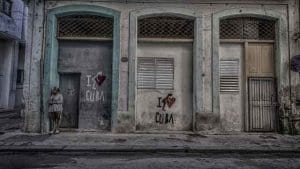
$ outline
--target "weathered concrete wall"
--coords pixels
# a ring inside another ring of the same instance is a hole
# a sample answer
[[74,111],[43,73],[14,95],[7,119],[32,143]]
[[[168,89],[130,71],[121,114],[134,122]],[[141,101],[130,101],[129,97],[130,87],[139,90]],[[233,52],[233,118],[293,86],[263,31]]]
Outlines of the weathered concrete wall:
[[[290,58],[296,55],[299,55],[300,53],[300,39],[299,35],[300,29],[300,23],[299,18],[300,12],[299,7],[300,9],[300,2],[295,0],[289,2],[289,8],[290,6],[289,15],[289,30],[290,36],[289,40],[290,46]],[[296,108],[297,108],[297,114],[300,114],[300,74],[296,72],[291,71],[291,98],[295,103],[295,100],[298,100]],[[300,125],[298,128],[300,129]],[[297,36],[298,33],[298,38]]]
[[40,128],[41,124],[41,118],[43,113],[41,110],[41,77],[42,71],[41,67],[43,62],[42,58],[43,58],[44,45],[43,41],[44,35],[44,18],[43,1],[31,0],[33,1],[29,1],[28,7],[29,9],[25,15],[25,21],[28,25],[24,33],[25,35],[26,43],[25,50],[24,77],[23,94],[25,106],[24,113],[24,125],[23,129],[27,132],[41,132]]
[[[190,2],[176,1],[170,1],[162,3],[159,1],[148,1],[144,3],[135,3],[132,1],[119,1],[123,3],[107,1],[109,2],[89,1],[90,2],[77,1],[49,1],[45,4],[47,10],[66,5],[75,4],[84,4],[100,6],[116,10],[121,12],[120,28],[121,28],[120,57],[132,59],[128,54],[130,48],[128,42],[130,38],[129,33],[129,13],[136,10],[151,9],[168,8],[176,8],[179,13],[181,9],[192,11],[202,16],[203,21],[202,25],[203,37],[201,41],[203,45],[202,57],[202,75],[203,87],[201,112],[196,114],[196,119],[197,124],[196,129],[201,130],[208,130],[218,128],[220,117],[219,111],[214,111],[217,105],[212,101],[216,98],[213,94],[214,87],[212,73],[217,70],[212,70],[212,55],[214,55],[212,48],[216,43],[211,41],[214,30],[212,23],[212,16],[216,13],[226,10],[243,10],[251,13],[256,10],[267,11],[273,11],[280,14],[284,20],[290,19],[288,21],[290,40],[289,38],[290,45],[288,49],[283,49],[288,57],[300,52],[298,48],[299,44],[292,39],[292,33],[299,31],[298,24],[299,20],[297,0],[271,1],[271,0],[256,2],[243,0],[239,1],[227,1],[221,0],[212,2],[210,1],[199,1],[195,0]],[[40,79],[40,62],[44,63],[42,59],[44,47],[42,41],[44,32],[46,27],[43,23],[44,13],[42,3],[37,2],[30,5],[36,6],[33,25],[31,25],[34,33],[29,36],[34,39],[32,51],[27,52],[27,70],[25,78],[27,90],[23,91],[26,97],[26,117],[27,131],[39,131],[40,117],[41,113],[40,109]],[[130,83],[128,75],[132,69],[128,62],[120,62],[120,71],[118,112],[116,124],[114,131],[120,131],[125,132],[134,130],[135,111],[128,111],[128,102],[132,97],[128,92],[128,86]],[[283,58],[282,67],[285,71],[282,82],[285,86],[289,85],[288,58]],[[291,77],[294,86],[299,84],[298,74],[292,72]]]

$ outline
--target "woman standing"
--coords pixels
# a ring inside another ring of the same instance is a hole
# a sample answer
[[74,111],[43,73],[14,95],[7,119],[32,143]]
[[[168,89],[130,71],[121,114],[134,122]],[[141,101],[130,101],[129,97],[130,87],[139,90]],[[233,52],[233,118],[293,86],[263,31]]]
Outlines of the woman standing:
[[57,134],[60,132],[59,129],[61,118],[62,113],[63,109],[63,97],[61,93],[60,94],[60,89],[56,87],[54,87],[51,92],[51,95],[49,101],[49,110],[50,118],[52,126],[51,134]]

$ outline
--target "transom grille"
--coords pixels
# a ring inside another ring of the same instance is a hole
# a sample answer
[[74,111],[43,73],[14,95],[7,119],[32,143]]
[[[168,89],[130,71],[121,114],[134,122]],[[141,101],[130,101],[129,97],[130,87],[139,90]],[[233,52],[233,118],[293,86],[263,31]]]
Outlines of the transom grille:
[[190,19],[188,19],[177,17],[163,16],[159,16],[161,17],[152,17],[141,19],[138,22],[138,38],[168,38],[187,39],[193,39],[194,35],[194,21]]
[[58,37],[88,37],[107,38],[112,38],[113,36],[113,19],[111,18],[99,16],[91,15],[69,15],[71,16],[66,16],[58,18]]
[[240,18],[235,18],[225,19],[220,21],[220,39],[246,39],[265,40],[274,40],[275,38],[275,22],[271,20],[262,19],[250,17],[238,17]]

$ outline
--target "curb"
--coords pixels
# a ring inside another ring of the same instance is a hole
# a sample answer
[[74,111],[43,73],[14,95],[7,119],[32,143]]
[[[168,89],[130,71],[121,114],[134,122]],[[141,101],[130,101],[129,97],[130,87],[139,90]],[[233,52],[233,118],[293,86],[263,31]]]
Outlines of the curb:
[[268,153],[277,154],[283,154],[281,153],[290,154],[300,154],[300,150],[298,149],[285,148],[277,149],[259,149],[255,148],[251,149],[247,148],[235,148],[213,147],[209,148],[205,147],[199,147],[195,148],[187,147],[180,147],[176,148],[172,147],[158,147],[154,148],[148,147],[117,147],[119,146],[113,147],[103,147],[81,146],[25,146],[27,147],[21,146],[0,146],[0,153],[15,153],[19,152],[28,153],[70,153],[74,152],[79,153],[187,153],[196,154],[203,153],[226,154],[236,153],[243,154],[270,154]]

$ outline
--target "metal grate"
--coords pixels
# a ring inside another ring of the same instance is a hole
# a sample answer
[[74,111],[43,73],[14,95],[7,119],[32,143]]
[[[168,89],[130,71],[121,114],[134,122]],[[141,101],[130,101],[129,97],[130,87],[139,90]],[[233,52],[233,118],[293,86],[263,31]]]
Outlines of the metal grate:
[[220,91],[223,92],[239,92],[239,61],[237,60],[221,60],[220,63]]
[[151,58],[139,57],[138,59],[137,72],[137,87],[140,89],[173,89],[174,85],[174,59],[172,58]]
[[220,21],[220,39],[246,39],[265,40],[274,40],[275,38],[275,21],[269,20],[250,17],[238,17],[240,18],[235,18],[225,19]]
[[112,38],[113,36],[113,19],[111,18],[99,16],[91,15],[69,15],[71,16],[66,16],[58,18],[58,37],[89,37],[108,38]]
[[248,83],[249,115],[249,123],[250,131],[273,131],[275,130],[276,120],[276,101],[275,82],[274,78],[263,77],[249,77],[248,79]]
[[152,17],[141,19],[138,22],[138,38],[167,38],[186,39],[193,39],[194,35],[194,21],[190,19],[188,19],[177,17],[163,16],[159,16],[161,17]]

